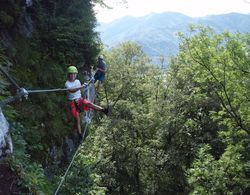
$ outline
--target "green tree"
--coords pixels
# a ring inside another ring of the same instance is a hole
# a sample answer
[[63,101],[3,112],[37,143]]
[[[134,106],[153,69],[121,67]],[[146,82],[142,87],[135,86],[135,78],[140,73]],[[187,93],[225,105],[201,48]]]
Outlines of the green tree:
[[[248,35],[243,35],[237,34],[233,35],[226,32],[221,34],[215,34],[211,29],[205,28],[192,28],[193,36],[189,37],[182,36],[183,43],[179,57],[180,62],[191,68],[193,75],[195,90],[192,91],[197,94],[213,97],[219,107],[216,109],[208,109],[210,121],[216,124],[216,131],[217,135],[208,143],[213,147],[209,153],[209,146],[202,147],[198,154],[197,158],[193,163],[193,168],[189,169],[188,174],[189,182],[193,188],[192,193],[196,194],[205,193],[227,193],[231,194],[244,192],[247,188],[249,183],[247,174],[249,170],[249,154],[247,154],[247,143],[249,143],[249,113],[246,109],[249,105],[248,97],[249,93],[249,70],[250,70],[248,53],[249,49]],[[216,155],[216,149],[213,144],[216,139],[220,141],[224,145]]]
[[[154,194],[185,194],[189,192],[198,192],[219,193],[223,191],[235,193],[244,192],[247,188],[247,178],[249,157],[247,153],[249,118],[249,114],[247,110],[249,86],[248,81],[249,64],[248,49],[248,35],[244,36],[238,34],[232,35],[228,33],[216,34],[209,28],[191,28],[191,36],[180,36],[182,42],[179,54],[171,60],[170,69],[166,72],[162,72],[150,66],[150,63],[141,51],[139,46],[129,42],[123,44],[107,53],[106,56],[110,66],[106,84],[108,98],[114,101],[115,107],[112,117],[101,121],[103,123],[93,127],[93,134],[89,136],[86,144],[87,148],[92,148],[88,152],[96,158],[96,168],[92,170],[102,177],[102,186],[106,186],[110,194],[120,193],[139,194],[147,193]],[[204,168],[203,162],[210,165],[204,173],[198,171]],[[201,149],[204,144],[210,145],[211,151]],[[229,168],[235,162],[234,171]],[[200,175],[205,179],[199,180]],[[106,102],[103,94],[103,102]],[[198,191],[202,188],[206,191]],[[196,152],[204,151],[200,154]],[[212,189],[208,187],[214,185]]]

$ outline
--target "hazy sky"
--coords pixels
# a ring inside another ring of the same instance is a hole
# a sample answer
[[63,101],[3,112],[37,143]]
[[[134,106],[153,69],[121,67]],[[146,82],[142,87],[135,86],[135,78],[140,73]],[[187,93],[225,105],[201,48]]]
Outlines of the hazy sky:
[[103,8],[97,7],[95,9],[97,14],[97,18],[99,22],[109,22],[124,16],[141,16],[146,15],[153,12],[164,12],[166,11],[179,12],[187,15],[193,17],[209,15],[227,13],[231,12],[246,13],[250,13],[250,0],[127,0],[126,4],[119,3],[123,0],[105,0],[106,4],[114,8],[112,9]]

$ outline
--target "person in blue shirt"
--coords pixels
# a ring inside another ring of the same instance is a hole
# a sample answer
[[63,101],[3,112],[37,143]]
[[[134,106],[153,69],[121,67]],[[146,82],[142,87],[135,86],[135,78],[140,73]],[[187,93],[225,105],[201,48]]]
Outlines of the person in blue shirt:
[[107,70],[107,65],[104,60],[102,55],[98,56],[98,62],[96,72],[94,76],[95,82],[95,84],[98,80],[97,91],[98,93],[100,90],[100,86],[103,85],[105,78],[105,74]]

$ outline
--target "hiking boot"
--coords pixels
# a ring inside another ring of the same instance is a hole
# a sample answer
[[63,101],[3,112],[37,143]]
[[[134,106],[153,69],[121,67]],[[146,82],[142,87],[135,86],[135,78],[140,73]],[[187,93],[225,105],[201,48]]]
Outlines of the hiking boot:
[[108,105],[107,107],[102,110],[102,112],[106,115],[110,114],[112,106],[111,108],[111,105]]
[[83,141],[83,137],[81,133],[78,133],[79,142],[82,143]]
[[106,115],[108,115],[109,111],[108,107],[103,109],[102,108],[102,112]]

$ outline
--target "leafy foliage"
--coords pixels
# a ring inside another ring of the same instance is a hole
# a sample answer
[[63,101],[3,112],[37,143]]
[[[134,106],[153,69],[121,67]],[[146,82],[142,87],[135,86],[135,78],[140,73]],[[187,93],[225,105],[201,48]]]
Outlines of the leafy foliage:
[[[249,129],[250,123],[249,102],[250,90],[249,35],[233,34],[226,32],[219,34],[208,28],[191,26],[189,35],[180,34],[181,45],[178,55],[172,58],[169,70],[165,71],[154,66],[138,44],[131,42],[125,42],[103,53],[108,66],[105,85],[97,100],[98,104],[103,105],[111,101],[113,105],[112,114],[108,117],[97,114],[90,128],[90,132],[81,149],[61,189],[62,194],[207,194],[223,193],[232,194],[245,193],[249,188]],[[100,50],[100,42],[98,36],[93,30],[96,21],[93,10],[93,3],[105,3],[101,1],[90,1],[86,0],[66,1],[56,0],[44,1],[36,0],[31,10],[32,16],[36,21],[37,27],[30,39],[15,37],[15,51],[11,53],[14,63],[13,74],[20,85],[26,88],[56,88],[62,86],[65,81],[65,70],[67,65],[74,64],[80,68],[89,69]],[[56,155],[60,156],[65,136],[70,134],[72,122],[66,111],[65,94],[57,94],[48,94],[30,95],[30,101],[15,104],[12,116],[12,130],[15,148],[14,158],[10,159],[11,164],[21,177],[20,182],[35,194],[50,194],[56,185],[60,175],[65,169],[63,163],[56,163],[51,155],[51,147],[59,147]],[[44,174],[44,170],[49,167],[54,169],[55,178],[49,181]],[[0,50],[1,64],[8,61],[5,53]],[[0,87],[1,91],[5,91],[7,84]]]
[[218,137],[224,145],[225,149],[220,151],[220,155],[215,158],[209,153],[209,146],[207,145],[200,150],[196,159],[193,163],[194,168],[188,169],[189,182],[193,188],[192,194],[209,193],[229,193],[227,194],[243,193],[249,187],[248,183],[249,163],[249,156],[247,153],[247,144],[249,141],[249,112],[245,110],[249,103],[248,99],[249,89],[249,85],[244,82],[249,80],[249,56],[247,55],[249,48],[248,39],[249,35],[242,36],[238,34],[232,35],[226,32],[220,35],[216,35],[211,29],[198,28],[199,30],[197,35],[197,30],[192,28],[192,30],[196,35],[191,38],[184,38],[184,46],[180,55],[183,62],[189,66],[192,64],[192,70],[195,75],[195,80],[196,86],[214,96],[220,104],[219,110],[209,110],[211,121],[217,122],[218,130],[217,128]]
[[122,44],[106,54],[106,58],[109,63],[109,70],[106,83],[107,98],[115,103],[112,116],[101,120],[93,128],[94,133],[87,138],[85,145],[86,150],[85,159],[90,153],[96,159],[94,172],[102,177],[101,186],[105,186],[108,190],[107,194],[186,194],[190,192],[194,194],[213,193],[243,193],[248,189],[249,157],[247,150],[249,139],[249,114],[245,109],[248,105],[248,97],[249,87],[248,82],[249,76],[248,35],[232,34],[228,33],[216,34],[209,28],[191,26],[191,36],[180,35],[182,42],[180,53],[171,60],[170,70],[163,72],[151,66],[149,62],[139,46],[130,42]]
[[31,155],[29,155],[27,150],[28,148],[28,144],[24,139],[23,132],[25,131],[24,126],[18,123],[16,123],[12,125],[12,136],[15,150],[14,151],[13,158],[9,157],[9,161],[13,170],[15,170],[20,177],[20,184],[21,184],[29,189],[29,191],[33,193],[46,194],[51,192],[52,190],[52,186],[48,181],[47,177],[44,175],[44,171],[42,167],[42,165],[32,161]]

